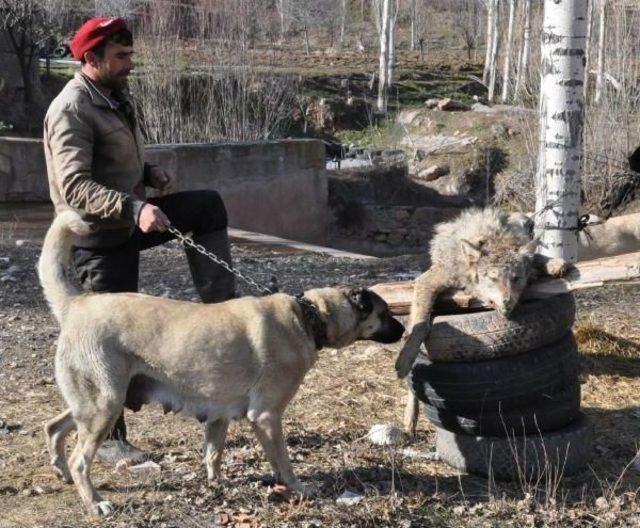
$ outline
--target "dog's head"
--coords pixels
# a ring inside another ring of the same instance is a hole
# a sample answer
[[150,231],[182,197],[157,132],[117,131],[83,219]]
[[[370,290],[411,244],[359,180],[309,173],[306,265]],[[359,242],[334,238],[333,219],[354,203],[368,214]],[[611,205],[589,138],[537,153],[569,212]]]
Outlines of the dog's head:
[[404,326],[392,316],[386,303],[381,297],[369,290],[362,288],[349,288],[342,287],[316,289],[305,292],[305,297],[314,303],[327,326],[327,346],[334,348],[339,348],[347,346],[358,340],[370,340],[383,343],[392,343],[398,341],[404,333]]

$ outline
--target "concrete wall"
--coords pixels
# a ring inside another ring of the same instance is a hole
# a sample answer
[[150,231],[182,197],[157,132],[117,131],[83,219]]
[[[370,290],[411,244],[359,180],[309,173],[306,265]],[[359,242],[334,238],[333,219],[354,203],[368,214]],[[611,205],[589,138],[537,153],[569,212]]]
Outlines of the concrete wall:
[[[147,146],[146,155],[149,162],[163,165],[178,174],[178,190],[214,189],[220,192],[227,206],[232,227],[298,240],[324,244],[327,239],[328,220],[327,209],[327,184],[323,143],[313,140],[289,140],[238,144],[188,144]],[[43,148],[41,140],[9,138],[0,138],[0,202],[18,201],[23,202],[40,202],[49,200]]]

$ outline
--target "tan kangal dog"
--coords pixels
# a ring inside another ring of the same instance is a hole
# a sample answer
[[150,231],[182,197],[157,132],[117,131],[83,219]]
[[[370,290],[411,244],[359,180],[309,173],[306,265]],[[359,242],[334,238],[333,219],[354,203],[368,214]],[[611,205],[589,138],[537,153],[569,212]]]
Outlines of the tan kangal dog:
[[[69,409],[47,423],[45,428],[53,471],[66,482],[73,481],[86,508],[95,515],[108,515],[114,507],[99,496],[90,480],[90,469],[95,452],[125,405],[135,409],[150,401],[159,401],[166,409],[181,410],[205,422],[205,462],[209,480],[219,476],[226,431],[230,420],[246,417],[250,422],[278,480],[301,493],[313,492],[312,486],[303,485],[295,476],[286,451],[282,427],[282,414],[323,346],[342,348],[362,339],[387,343],[401,339],[404,327],[389,314],[386,302],[366,289],[328,288],[310,290],[304,293],[305,302],[283,293],[259,298],[247,297],[209,305],[171,300],[133,293],[81,294],[66,277],[74,233],[85,233],[89,227],[73,211],[58,215],[47,233],[39,263],[39,274],[45,295],[61,327],[55,362],[56,380]],[[65,437],[77,427],[77,442],[67,464],[65,453]]]
[[[415,280],[410,316],[409,335],[396,361],[396,370],[400,379],[407,376],[429,332],[433,305],[438,295],[448,289],[462,289],[472,296],[494,307],[498,312],[507,317],[515,307],[529,280],[539,273],[560,277],[566,272],[567,263],[560,259],[552,259],[533,253],[539,241],[533,240],[523,224],[512,220],[509,215],[493,208],[467,210],[453,220],[437,225],[430,249],[431,267]],[[411,392],[405,412],[405,428],[411,432],[415,431],[419,403]]]

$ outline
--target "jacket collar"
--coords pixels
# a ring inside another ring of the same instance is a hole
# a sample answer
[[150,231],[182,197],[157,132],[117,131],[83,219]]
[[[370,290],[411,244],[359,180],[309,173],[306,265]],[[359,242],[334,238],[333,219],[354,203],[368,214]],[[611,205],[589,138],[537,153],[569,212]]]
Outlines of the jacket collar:
[[[99,107],[112,109],[113,110],[118,110],[119,105],[103,94],[88,77],[81,72],[75,72],[74,78],[80,82],[85,88],[89,94],[94,105]],[[121,92],[123,101],[129,101],[129,95],[125,92]]]

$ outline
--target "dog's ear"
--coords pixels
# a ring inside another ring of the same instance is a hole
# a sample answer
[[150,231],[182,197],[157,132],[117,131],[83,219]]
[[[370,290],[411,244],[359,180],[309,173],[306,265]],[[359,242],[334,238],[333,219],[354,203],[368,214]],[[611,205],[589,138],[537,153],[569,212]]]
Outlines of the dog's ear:
[[363,318],[369,316],[373,311],[373,301],[371,296],[371,292],[364,288],[356,288],[349,291],[347,295],[350,303],[361,315]]

